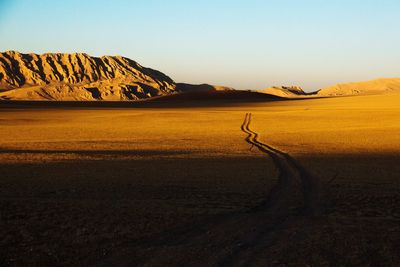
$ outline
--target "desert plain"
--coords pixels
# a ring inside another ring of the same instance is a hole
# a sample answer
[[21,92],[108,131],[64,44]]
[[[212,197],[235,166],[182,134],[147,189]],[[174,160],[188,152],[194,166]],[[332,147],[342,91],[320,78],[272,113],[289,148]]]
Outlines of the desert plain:
[[[66,102],[53,105],[33,105],[28,102],[0,102],[0,266],[216,266],[395,266],[400,264],[400,122],[400,94],[394,94],[286,100],[220,102],[216,100],[197,103],[151,104],[136,105],[118,104],[98,106],[71,105]],[[298,177],[299,167],[314,179],[312,184]],[[245,140],[256,132],[256,146]],[[288,172],[293,179],[282,181],[282,171]],[[258,148],[257,143],[271,150],[270,154]],[[287,170],[288,165],[298,169]],[[251,122],[246,119],[251,112]]]

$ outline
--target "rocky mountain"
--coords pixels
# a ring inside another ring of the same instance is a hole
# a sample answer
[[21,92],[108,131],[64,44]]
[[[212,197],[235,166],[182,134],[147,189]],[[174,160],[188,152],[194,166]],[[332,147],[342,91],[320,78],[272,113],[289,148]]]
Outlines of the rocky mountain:
[[135,100],[154,96],[171,94],[177,92],[177,85],[170,77],[158,71],[144,67],[132,60],[121,56],[114,56],[92,57],[83,53],[64,54],[60,53],[34,54],[24,54],[13,51],[0,53],[0,99],[31,100]]
[[378,79],[369,81],[348,83],[343,84],[339,84],[322,89],[317,92],[316,96],[344,96],[353,95],[374,94],[378,94],[394,92],[400,92],[400,78],[382,78]]
[[[92,57],[83,53],[77,53],[67,54],[63,53],[25,54],[13,51],[0,53],[0,100],[60,100],[64,101],[119,100],[136,100],[158,96],[163,96],[178,93],[218,91],[227,91],[235,89],[227,87],[205,84],[195,85],[183,83],[176,83],[168,76],[156,70],[144,67],[131,59],[120,56],[112,56]],[[380,79],[371,81],[342,84],[331,86],[312,93],[306,93],[298,86],[288,86],[272,87],[257,91],[265,94],[287,98],[308,97],[318,96],[317,97],[388,93],[400,90],[400,78]]]

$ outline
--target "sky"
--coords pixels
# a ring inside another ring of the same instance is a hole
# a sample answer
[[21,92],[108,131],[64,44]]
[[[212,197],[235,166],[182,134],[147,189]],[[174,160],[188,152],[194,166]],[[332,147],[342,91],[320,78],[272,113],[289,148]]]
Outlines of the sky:
[[38,0],[0,0],[0,51],[14,50],[25,53],[66,52],[84,52],[93,56],[120,55],[133,59],[142,65],[162,71],[177,82],[204,83],[229,86],[239,89],[260,89],[271,86],[288,85],[298,85],[310,91],[341,82],[360,81],[383,77],[400,77],[400,1],[396,0],[192,0]]

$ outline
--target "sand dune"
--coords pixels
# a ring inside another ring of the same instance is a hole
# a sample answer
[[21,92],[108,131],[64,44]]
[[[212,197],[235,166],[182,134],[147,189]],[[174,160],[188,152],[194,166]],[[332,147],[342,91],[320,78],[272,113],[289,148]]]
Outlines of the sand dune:
[[182,103],[186,103],[190,105],[196,103],[203,103],[205,104],[214,102],[216,104],[221,104],[227,102],[231,103],[235,102],[239,103],[254,102],[271,101],[278,100],[282,100],[284,98],[273,95],[250,91],[240,90],[225,90],[221,91],[215,90],[208,91],[197,91],[182,93],[168,95],[157,97],[152,98],[145,101],[146,103],[152,102],[176,104]]
[[383,78],[369,81],[348,83],[344,84],[339,84],[328,87],[321,90],[317,92],[317,96],[338,96],[349,95],[372,94],[378,94],[396,92],[400,92],[400,78]]
[[202,84],[196,85],[184,83],[177,83],[176,86],[176,90],[179,92],[198,92],[217,91],[225,91],[236,90],[234,89],[229,87],[212,85],[206,84]]
[[400,92],[400,78],[382,78],[376,80],[338,84],[321,89],[315,92],[308,93],[304,91],[299,87],[295,87],[275,86],[263,89],[258,91],[258,92],[277,96],[286,98],[323,97],[345,96],[356,95],[373,95]]
[[258,91],[258,92],[277,96],[282,97],[289,98],[304,97],[305,95],[309,95],[308,93],[304,92],[302,88],[297,86],[275,86],[267,88]]

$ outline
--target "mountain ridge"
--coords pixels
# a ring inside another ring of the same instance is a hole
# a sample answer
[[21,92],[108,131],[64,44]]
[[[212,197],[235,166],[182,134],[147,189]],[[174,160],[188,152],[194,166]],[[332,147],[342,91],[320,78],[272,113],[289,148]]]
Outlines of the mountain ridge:
[[132,100],[173,93],[176,87],[175,83],[170,77],[159,71],[141,66],[137,62],[123,56],[112,56],[92,57],[84,53],[66,53],[24,54],[14,51],[0,52],[0,94],[3,98],[22,99],[75,100]]
[[[130,101],[170,95],[180,93],[219,91],[230,91],[235,89],[229,87],[204,84],[195,85],[184,83],[177,83],[165,74],[157,70],[145,67],[133,60],[119,55],[113,56],[92,57],[85,53],[48,53],[40,54],[30,53],[26,54],[15,51],[0,52],[0,100],[43,100],[66,101]],[[400,91],[400,78],[383,78],[369,81],[337,84],[310,93],[306,92],[299,86],[275,86],[255,91],[256,92],[288,99],[295,98],[326,97],[387,93]]]

